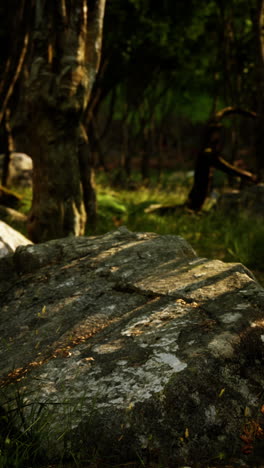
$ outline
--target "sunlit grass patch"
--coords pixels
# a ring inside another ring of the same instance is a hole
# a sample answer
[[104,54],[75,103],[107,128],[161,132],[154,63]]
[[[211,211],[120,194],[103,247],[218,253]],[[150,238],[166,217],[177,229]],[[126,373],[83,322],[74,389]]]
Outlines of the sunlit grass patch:
[[12,187],[12,191],[13,190],[18,193],[22,197],[21,201],[19,205],[19,210],[21,213],[28,214],[29,211],[31,206],[32,196],[32,188],[30,187]]
[[[156,187],[139,186],[137,190],[120,190],[111,188],[106,204],[104,196],[100,195],[100,186],[98,193],[98,221],[96,229],[96,234],[101,234],[125,224],[129,230],[134,231],[154,232],[161,235],[172,234],[184,237],[192,246],[199,256],[218,259],[230,262],[240,262],[256,272],[258,278],[263,282],[264,262],[264,228],[262,219],[253,219],[242,213],[237,213],[236,217],[228,215],[214,209],[197,214],[189,212],[183,209],[176,210],[174,214],[159,215],[157,211],[151,211],[151,207],[181,205],[186,201],[188,193],[188,186],[184,185],[170,191],[165,190],[158,184]],[[107,195],[109,190],[104,186],[104,190]]]
[[[264,282],[264,224],[262,219],[257,219],[238,212],[235,217],[214,209],[207,209],[210,204],[205,205],[205,210],[199,215],[180,208],[173,213],[160,215],[158,211],[154,211],[154,207],[182,205],[186,202],[192,181],[192,173],[182,172],[164,172],[158,177],[157,172],[147,184],[142,184],[137,173],[132,178],[131,185],[128,190],[126,182],[116,186],[112,183],[113,177],[101,172],[97,178],[97,222],[96,227],[87,225],[86,235],[95,235],[102,234],[115,229],[123,224],[132,231],[156,232],[158,234],[171,234],[183,236],[192,246],[199,256],[218,259],[231,262],[240,262],[255,272],[262,283]],[[31,189],[15,189],[24,196],[19,210],[27,215],[30,208],[31,198]]]

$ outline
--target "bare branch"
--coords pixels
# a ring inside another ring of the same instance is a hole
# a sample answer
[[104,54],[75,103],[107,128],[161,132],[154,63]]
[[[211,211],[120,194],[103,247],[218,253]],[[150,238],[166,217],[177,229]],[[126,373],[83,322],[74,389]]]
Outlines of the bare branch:
[[14,88],[15,85],[18,79],[23,66],[28,46],[29,38],[27,33],[24,38],[23,44],[18,63],[12,80],[9,86],[3,101],[2,107],[0,113],[0,126],[2,121],[2,120],[7,108],[9,99],[12,95]]
[[219,111],[212,117],[211,122],[218,122],[224,118],[230,115],[236,114],[238,115],[242,115],[242,116],[254,118],[254,119],[258,117],[258,114],[252,111],[249,111],[245,109],[237,107],[233,107],[229,106]]

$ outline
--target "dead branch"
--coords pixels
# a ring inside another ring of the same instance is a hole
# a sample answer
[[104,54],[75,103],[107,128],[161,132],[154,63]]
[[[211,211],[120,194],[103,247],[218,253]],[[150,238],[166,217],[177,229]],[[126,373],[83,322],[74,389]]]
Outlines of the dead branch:
[[222,119],[226,117],[234,114],[241,115],[246,117],[257,118],[258,114],[255,112],[244,109],[239,107],[235,107],[229,106],[219,111],[212,117],[211,122],[218,122],[222,120]]

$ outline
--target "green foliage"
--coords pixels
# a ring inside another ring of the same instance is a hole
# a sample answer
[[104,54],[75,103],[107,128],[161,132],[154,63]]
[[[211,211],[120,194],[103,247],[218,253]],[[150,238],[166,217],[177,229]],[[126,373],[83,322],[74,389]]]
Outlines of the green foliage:
[[[43,447],[49,447],[49,442],[54,445],[50,429],[55,422],[56,418],[56,412],[54,412],[55,418],[53,421],[53,412],[46,408],[53,403],[49,402],[35,403],[28,403],[28,394],[25,393],[17,387],[14,398],[6,403],[7,409],[0,408],[0,468],[41,468],[55,466],[59,468],[67,467],[78,468],[85,466],[93,466],[93,462],[96,458],[96,447],[88,457],[88,460],[81,460],[80,454],[73,450],[70,443],[64,444],[65,437],[71,431],[73,422],[73,415],[78,411],[82,411],[83,403],[87,396],[85,392],[79,394],[74,401],[71,398],[70,405],[68,400],[62,401],[55,406],[60,405],[64,422],[63,431],[55,440],[55,444],[61,441],[63,449],[60,454],[53,453],[54,459],[52,465],[50,465],[51,460],[47,458],[47,453]],[[89,416],[89,422],[92,428],[94,424],[93,418],[94,416],[94,401],[91,401],[91,406]]]
[[[252,219],[241,216],[239,224],[234,220],[228,220],[229,223],[232,223],[230,227],[230,233],[227,233],[227,237],[226,241],[229,245],[228,251],[233,258],[243,263],[250,268],[258,270],[263,270],[264,248],[264,227],[262,219]],[[232,237],[229,235],[232,231]]]
[[182,95],[180,95],[176,101],[177,105],[177,110],[178,114],[189,118],[191,123],[206,122],[210,116],[212,109],[212,97],[208,94],[199,94],[195,97],[187,92]]
[[[166,116],[173,118],[183,115],[188,117],[191,122],[200,122],[208,119],[216,102],[218,108],[233,104],[242,105],[254,109],[256,102],[256,73],[257,61],[255,24],[252,19],[256,12],[256,4],[242,0],[230,0],[219,3],[215,0],[204,2],[193,0],[180,1],[170,0],[159,2],[147,0],[113,0],[107,4],[105,18],[103,60],[109,60],[109,64],[104,74],[102,85],[107,90],[117,89],[113,117],[126,122],[133,137],[153,122],[157,125],[162,125]],[[105,109],[103,104],[102,111],[103,115]],[[118,28],[112,27],[118,23]]]
[[0,424],[0,468],[21,468],[38,466],[43,458],[43,454],[40,449],[39,442],[39,438],[43,432],[45,425],[41,419],[40,410],[37,415],[33,408],[31,414],[31,423],[26,428],[23,415],[24,407],[21,397],[18,393],[15,398],[17,406],[15,412],[12,406],[5,412],[1,407]]
[[[201,214],[193,214],[182,210],[173,215],[160,216],[157,212],[151,212],[151,208],[161,206],[170,206],[183,204],[186,200],[192,184],[192,179],[187,171],[178,172],[164,171],[159,175],[152,173],[148,186],[141,186],[140,177],[137,173],[133,173],[132,183],[134,190],[120,189],[111,186],[108,176],[104,173],[99,174],[97,178],[97,192],[98,216],[96,229],[87,226],[87,235],[103,234],[124,224],[132,231],[150,231],[162,234],[177,234],[188,240],[200,256],[221,259],[225,261],[239,261],[254,271],[260,280],[264,281],[264,269],[263,265],[264,251],[264,227],[261,219],[252,219],[241,212],[235,218],[214,210],[205,211]],[[24,195],[21,209],[24,213],[28,212],[31,196],[30,189],[22,189],[20,195]],[[216,171],[214,185],[223,185],[222,173]],[[115,174],[111,172],[111,179],[115,180]],[[25,227],[22,234],[26,235]],[[14,227],[20,230],[20,225]]]
[[[120,224],[121,220],[126,219],[127,209],[126,205],[114,194],[113,194],[109,188],[109,192],[102,191],[98,193],[97,197],[98,205],[97,216],[99,224],[104,226],[105,232],[109,231]],[[89,234],[93,234],[93,231],[90,231],[88,225],[87,232]]]
[[126,209],[125,205],[118,200],[115,196],[110,193],[112,192],[102,192],[98,194],[98,198],[99,208],[102,212],[106,212],[112,214],[125,214],[127,210]]

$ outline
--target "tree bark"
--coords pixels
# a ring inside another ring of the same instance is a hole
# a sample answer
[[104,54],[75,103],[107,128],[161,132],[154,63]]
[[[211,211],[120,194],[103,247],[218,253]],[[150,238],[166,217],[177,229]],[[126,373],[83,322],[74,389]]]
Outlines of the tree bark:
[[14,88],[18,81],[23,67],[28,49],[29,40],[28,27],[31,15],[28,10],[26,3],[26,0],[11,0],[4,6],[6,24],[9,26],[4,28],[4,37],[2,37],[4,46],[4,50],[1,50],[3,56],[1,56],[0,73],[0,126],[6,112],[11,107],[10,100],[14,92]]
[[87,205],[84,200],[87,178],[82,176],[83,162],[80,164],[79,144],[82,116],[89,101],[92,87],[98,70],[101,50],[102,28],[105,4],[105,0],[77,0],[49,2],[42,0],[36,0],[34,32],[29,78],[26,84],[26,102],[27,118],[31,125],[27,126],[30,145],[29,151],[34,163],[33,174],[33,200],[28,222],[28,229],[30,237],[34,242],[38,242],[70,235],[83,235],[85,229]]
[[194,181],[193,186],[189,195],[187,204],[188,208],[195,211],[199,211],[202,207],[205,200],[209,192],[211,186],[212,174],[210,158],[211,155],[208,147],[200,153],[197,159],[194,177]]
[[256,129],[256,154],[257,168],[260,178],[264,177],[264,110],[264,43],[264,0],[258,0],[258,5],[255,25],[257,46],[257,54],[256,86],[258,93],[256,97],[257,111],[260,117],[257,122]]
[[1,184],[5,187],[7,187],[9,172],[10,156],[13,149],[13,145],[11,132],[10,121],[10,113],[8,109],[7,109],[3,117],[2,124],[2,150],[4,154],[2,177]]
[[205,133],[204,144],[202,149],[198,156],[195,169],[194,180],[193,186],[189,194],[187,204],[188,208],[195,211],[199,211],[202,207],[205,200],[210,190],[213,167],[221,170],[230,176],[237,176],[254,183],[257,183],[257,177],[253,174],[247,171],[239,169],[226,161],[222,156],[222,151],[221,132],[222,126],[220,122],[224,117],[235,114],[258,119],[256,113],[240,108],[227,107],[216,113],[209,123]]
[[149,143],[148,145],[149,139],[149,130],[146,128],[144,128],[143,133],[142,153],[141,160],[141,174],[142,180],[143,182],[147,182],[149,178],[149,167],[150,163],[149,158],[150,158],[149,149]]
[[79,141],[79,164],[81,172],[81,179],[83,190],[83,197],[85,209],[88,219],[89,224],[93,230],[96,226],[97,209],[96,202],[95,180],[94,173],[94,161],[93,156],[87,134],[83,126],[81,127],[82,132]]

